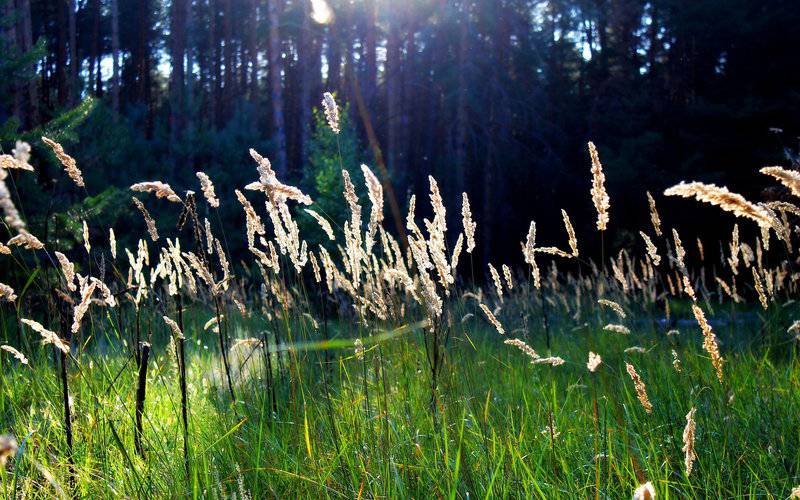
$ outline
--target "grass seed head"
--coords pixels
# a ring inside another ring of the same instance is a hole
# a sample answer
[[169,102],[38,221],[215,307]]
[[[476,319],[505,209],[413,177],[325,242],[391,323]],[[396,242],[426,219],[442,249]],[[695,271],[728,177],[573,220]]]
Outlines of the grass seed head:
[[8,462],[9,458],[13,458],[15,456],[18,449],[18,444],[16,440],[13,436],[9,435],[0,435],[0,468],[4,468]]
[[70,347],[54,332],[47,329],[39,323],[33,320],[23,318],[19,320],[30,328],[41,335],[43,344],[52,344],[66,355],[70,352]]
[[653,408],[646,391],[646,386],[640,376],[632,365],[626,362],[626,370],[634,383],[637,396],[642,406],[648,414],[652,413]]
[[0,345],[0,349],[10,353],[15,358],[22,364],[27,365],[29,360],[19,351],[13,347],[8,345]]
[[596,224],[599,231],[605,231],[609,222],[609,218],[610,200],[605,187],[605,177],[596,147],[593,142],[589,142],[588,145],[592,166],[591,165],[592,180],[591,197],[597,212],[597,220]]
[[475,246],[475,234],[477,223],[473,221],[468,196],[466,192],[462,192],[462,222],[463,228],[467,241],[466,252],[471,254]]
[[42,141],[50,147],[64,168],[68,175],[78,187],[85,187],[85,186],[81,171],[78,169],[76,161],[64,151],[63,147],[58,143],[46,137],[42,136]]
[[600,355],[590,351],[588,357],[587,368],[590,372],[594,373],[602,362],[602,359]]
[[652,483],[648,481],[635,489],[633,496],[633,500],[654,500],[656,497],[656,493]]
[[693,464],[696,458],[695,447],[695,442],[696,424],[694,418],[696,408],[692,407],[686,416],[686,425],[684,429],[682,438],[684,445],[681,450],[685,453],[685,467],[687,478],[691,473],[693,468]]
[[164,198],[171,202],[177,203],[181,203],[182,201],[169,185],[160,181],[148,181],[136,183],[130,186],[130,190],[137,192],[151,193],[155,194],[157,198]]
[[197,171],[196,175],[199,180],[201,185],[201,189],[209,205],[213,208],[219,208],[219,199],[216,197],[215,190],[213,183],[207,174],[201,171]]
[[333,95],[329,92],[324,92],[323,97],[322,104],[325,116],[329,126],[334,133],[338,135],[340,132],[340,119],[338,107]]
[[501,335],[505,335],[505,331],[502,325],[489,308],[484,304],[482,303],[478,305],[485,315],[487,319],[496,329]]

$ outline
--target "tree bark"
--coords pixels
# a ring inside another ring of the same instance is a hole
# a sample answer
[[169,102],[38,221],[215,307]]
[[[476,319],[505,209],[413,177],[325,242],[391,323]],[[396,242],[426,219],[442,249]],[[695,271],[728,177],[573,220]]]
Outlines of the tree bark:
[[376,50],[376,36],[377,14],[375,0],[365,0],[364,5],[366,20],[364,40],[364,75],[361,81],[361,89],[368,106],[372,103],[375,97],[375,91],[377,83]]
[[454,177],[454,206],[458,206],[458,199],[465,190],[468,167],[467,162],[468,119],[467,106],[468,82],[467,78],[469,58],[469,13],[466,5],[462,5],[463,11],[459,20],[458,73],[458,94],[456,116],[455,163],[456,171]]
[[[185,115],[183,121],[184,128],[191,128],[194,114],[193,102],[194,94],[194,76],[193,67],[195,54],[191,43],[186,43],[187,38],[184,38],[185,45],[185,59],[186,61],[184,75],[184,105]],[[184,2],[185,12],[185,23],[184,25],[185,33],[191,33],[193,28],[193,2],[190,0]],[[191,153],[189,153],[189,159],[191,159]],[[190,165],[192,160],[189,160]]]
[[[21,46],[18,42],[17,23],[8,21],[13,20],[16,14],[15,8],[13,0],[7,2],[0,13],[0,20],[7,22],[4,30],[3,35],[7,49],[13,54],[15,52],[23,52]],[[13,114],[20,120],[20,124],[24,122],[24,106],[23,91],[24,87],[21,81],[15,78],[12,82],[14,95]]]
[[273,140],[275,144],[275,152],[273,164],[278,176],[285,179],[287,173],[286,150],[286,139],[284,113],[283,108],[284,104],[283,99],[282,76],[283,71],[281,42],[279,28],[279,12],[283,3],[279,0],[268,0],[267,4],[269,28],[269,68],[273,125]]
[[[250,4],[249,8],[250,14],[250,25],[247,36],[247,53],[249,61],[249,68],[248,97],[254,108],[257,101],[258,93],[258,53],[257,34],[259,22],[259,0],[250,0]],[[251,111],[254,117],[257,114],[255,108]]]
[[222,96],[222,57],[221,42],[222,36],[218,24],[218,0],[209,0],[211,9],[210,16],[210,23],[211,29],[209,34],[211,38],[209,45],[213,55],[213,95],[211,101],[213,105],[212,122],[216,126],[220,126],[222,118],[221,108]]
[[88,56],[88,71],[87,88],[89,93],[93,92],[94,79],[95,75],[96,47],[97,29],[96,22],[96,13],[95,9],[97,0],[87,0],[87,9],[89,9],[91,14],[91,36],[89,41]]
[[112,78],[112,109],[115,116],[119,114],[119,95],[120,79],[119,56],[120,49],[119,34],[119,8],[118,4],[119,0],[111,0],[111,8],[112,56],[113,71]]
[[482,253],[482,261],[487,264],[492,253],[493,227],[495,223],[494,218],[494,208],[495,204],[494,193],[494,147],[493,140],[496,127],[494,113],[494,102],[490,97],[489,101],[488,120],[488,127],[486,139],[486,158],[483,170],[483,177],[482,181],[483,191],[481,218],[482,235],[481,239]]
[[399,140],[401,104],[401,76],[400,71],[401,61],[399,20],[396,11],[391,19],[387,39],[386,68],[384,78],[386,89],[387,110],[386,114],[387,132],[387,165],[390,173],[396,180],[398,176]]
[[145,127],[145,136],[152,139],[153,127],[153,105],[151,97],[151,64],[150,43],[151,27],[150,14],[151,0],[140,0],[137,12],[138,17],[137,36],[132,57],[136,74],[136,101],[145,105],[146,110]]
[[[21,41],[21,47],[23,52],[28,52],[33,49],[32,32],[32,21],[30,0],[20,0],[19,5],[20,27],[18,36]],[[26,119],[23,123],[26,129],[30,129],[39,122],[38,105],[38,90],[34,74],[33,73],[27,82],[27,104],[25,108],[25,113]],[[35,73],[37,63],[34,63],[32,68]]]
[[[232,0],[223,0],[223,39],[224,47],[223,51],[224,63],[224,85],[222,97],[222,110],[230,110],[231,102],[235,94],[234,87],[234,82],[235,66],[233,46],[233,15]],[[228,118],[226,113],[225,119]]]
[[337,21],[328,26],[328,52],[327,56],[328,62],[327,89],[329,92],[339,91],[341,82],[341,53],[339,35],[340,31],[337,26]]
[[181,135],[183,127],[183,116],[185,112],[185,108],[183,99],[185,84],[184,59],[186,42],[186,15],[187,11],[186,0],[172,0],[170,29],[171,33],[171,64],[170,87],[170,129],[172,140],[177,139]]
[[67,60],[67,46],[68,42],[67,25],[67,3],[62,1],[56,2],[56,18],[57,32],[55,62],[55,74],[58,104],[62,106],[66,105],[68,101],[67,72],[66,68]]
[[[300,32],[299,52],[298,56],[299,96],[298,100],[299,112],[299,121],[298,125],[299,131],[299,159],[301,166],[306,161],[311,121],[311,88],[317,66],[314,55],[315,35],[311,21],[311,2],[304,2]],[[320,77],[317,72],[316,78]]]
[[208,19],[207,42],[206,54],[200,58],[205,61],[206,71],[202,73],[206,76],[206,89],[208,101],[207,115],[212,126],[216,126],[217,87],[216,70],[218,65],[216,56],[217,52],[216,31],[216,0],[207,0]]
[[90,77],[88,86],[90,90],[94,85],[94,93],[98,96],[102,96],[102,82],[101,65],[100,42],[101,4],[100,0],[92,0],[92,39],[90,63],[90,67],[95,69],[93,71],[90,69],[90,74],[95,78],[93,79]]
[[80,89],[78,77],[80,61],[78,61],[77,42],[76,15],[76,4],[75,0],[67,0],[68,14],[69,44],[70,53],[69,56],[69,97],[68,102],[70,106],[75,105],[80,98]]
[[343,50],[343,57],[344,61],[343,76],[341,81],[339,90],[342,102],[349,102],[353,100],[351,93],[349,74],[355,74],[355,69],[353,66],[353,42],[354,35],[351,28],[353,16],[353,5],[345,4],[342,9],[340,14],[341,18],[340,28],[345,27],[339,30],[339,38],[340,46]]

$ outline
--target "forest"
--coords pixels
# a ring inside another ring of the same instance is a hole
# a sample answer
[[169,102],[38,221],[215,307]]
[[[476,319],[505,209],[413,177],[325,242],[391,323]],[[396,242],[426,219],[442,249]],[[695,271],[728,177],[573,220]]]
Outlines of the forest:
[[612,499],[800,498],[800,64],[800,2],[773,0],[0,0],[0,494],[5,498],[262,498]]
[[[0,141],[8,152],[18,136],[62,117],[64,140],[84,166],[91,192],[123,187],[149,176],[175,183],[202,169],[214,178],[220,191],[232,195],[233,186],[246,180],[249,146],[268,155],[280,176],[315,192],[314,179],[334,154],[315,135],[322,92],[330,91],[347,107],[349,133],[341,140],[346,159],[382,168],[391,184],[398,211],[406,209],[410,195],[424,189],[429,174],[439,178],[445,199],[455,203],[466,190],[484,223],[479,259],[517,258],[518,240],[502,236],[524,232],[531,212],[554,219],[561,207],[576,215],[590,215],[592,205],[571,195],[587,188],[585,142],[593,139],[603,155],[618,224],[610,243],[618,247],[631,242],[647,215],[633,208],[643,199],[620,196],[630,184],[655,192],[691,176],[712,182],[722,180],[748,195],[763,198],[762,186],[748,182],[748,173],[758,166],[794,161],[798,146],[800,69],[797,64],[800,12],[794,1],[645,0],[417,0],[411,1],[175,0],[4,0],[0,93]],[[38,185],[22,186],[40,201],[61,196],[42,169]],[[42,225],[48,203],[37,203],[28,216]],[[693,215],[676,206],[674,210],[690,225]],[[222,206],[221,218],[232,222],[236,214]],[[559,231],[558,225],[543,223],[544,234]],[[239,237],[232,243],[238,256],[245,248]],[[65,121],[64,116],[83,103],[83,108]]]

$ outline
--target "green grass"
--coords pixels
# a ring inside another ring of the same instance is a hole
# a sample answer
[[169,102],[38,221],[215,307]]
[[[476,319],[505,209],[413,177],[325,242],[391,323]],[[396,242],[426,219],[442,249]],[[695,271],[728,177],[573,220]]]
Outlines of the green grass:
[[[0,430],[15,435],[23,446],[4,479],[3,494],[50,497],[60,487],[68,497],[74,487],[79,497],[238,497],[243,491],[255,498],[594,498],[597,473],[601,498],[628,498],[640,481],[651,480],[660,498],[785,498],[800,481],[800,368],[791,345],[767,347],[750,333],[722,328],[725,381],[719,384],[706,354],[699,347],[699,328],[683,328],[677,339],[652,330],[626,336],[602,331],[598,318],[574,329],[569,318],[551,317],[552,353],[567,360],[561,367],[531,365],[521,352],[510,347],[477,316],[462,323],[455,318],[442,374],[437,419],[432,419],[429,370],[421,330],[409,319],[408,329],[379,337],[359,360],[347,346],[356,334],[368,339],[370,330],[332,321],[333,346],[326,387],[320,360],[324,353],[312,344],[281,355],[282,373],[275,371],[277,412],[273,412],[264,378],[263,356],[252,357],[236,383],[238,402],[232,405],[223,381],[215,336],[201,327],[211,314],[201,308],[187,310],[188,366],[190,417],[190,477],[184,471],[179,388],[173,361],[158,325],[149,372],[144,424],[145,460],[135,454],[133,442],[136,369],[109,318],[93,317],[95,337],[74,351],[69,366],[74,415],[74,486],[70,479],[64,434],[61,390],[51,351],[29,338],[30,367],[22,366],[4,354],[0,382]],[[689,408],[697,407],[697,461],[690,478],[684,472],[681,436]],[[307,320],[279,322],[283,337],[299,344],[321,338]],[[268,323],[258,316],[237,320],[231,307],[231,332],[236,337],[256,336]],[[632,363],[645,381],[654,412],[645,414],[623,362]],[[536,315],[523,333],[540,355],[548,352]],[[589,349],[602,355],[603,363],[594,375],[585,369]],[[452,306],[454,316],[477,308],[469,298]],[[677,350],[683,371],[673,369],[671,349]],[[634,344],[650,349],[644,354],[622,352]],[[553,441],[547,429],[552,418],[558,434]],[[512,324],[512,309],[506,313],[505,324]]]

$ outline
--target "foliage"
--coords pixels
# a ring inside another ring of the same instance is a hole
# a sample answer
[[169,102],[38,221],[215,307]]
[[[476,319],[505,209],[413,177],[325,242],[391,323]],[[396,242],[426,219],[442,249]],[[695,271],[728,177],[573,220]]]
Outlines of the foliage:
[[[495,333],[471,321],[457,334],[448,357],[442,425],[435,429],[427,405],[428,380],[416,371],[423,353],[415,340],[423,333],[406,334],[367,351],[369,357],[381,355],[386,373],[374,373],[370,360],[366,373],[351,349],[333,350],[330,399],[326,396],[319,351],[299,351],[296,375],[279,380],[279,399],[289,398],[292,391],[305,394],[305,401],[273,411],[261,377],[240,381],[241,400],[234,413],[229,407],[218,362],[209,352],[217,340],[201,326],[214,312],[193,307],[187,311],[191,336],[189,356],[192,452],[195,462],[188,483],[184,476],[173,353],[163,338],[155,338],[145,417],[146,461],[133,454],[131,414],[137,380],[121,344],[112,341],[104,355],[82,362],[72,381],[75,412],[77,489],[83,497],[202,495],[203,490],[225,498],[246,490],[253,498],[270,497],[400,497],[454,496],[517,498],[568,498],[594,496],[596,439],[600,455],[601,497],[628,498],[642,474],[654,483],[659,497],[703,498],[710,491],[721,497],[786,496],[800,478],[796,418],[800,400],[792,385],[799,377],[796,349],[786,361],[774,362],[747,348],[729,355],[726,390],[718,385],[698,341],[681,339],[679,345],[641,333],[628,340],[591,327],[557,336],[553,347],[569,361],[558,368],[531,365],[522,353],[502,348]],[[0,376],[6,396],[0,402],[3,427],[28,440],[18,462],[17,491],[54,491],[34,465],[41,464],[54,475],[53,482],[68,492],[59,400],[60,390],[44,351],[31,356],[31,367],[7,367]],[[697,463],[690,478],[684,475],[681,432],[688,404],[698,407]],[[640,407],[622,361],[634,363],[646,384],[655,411],[648,416]],[[594,375],[584,368],[587,350],[603,353],[603,363]],[[233,329],[242,333],[262,329],[263,319],[237,320]],[[298,342],[316,337],[310,324],[294,323]],[[648,354],[624,354],[621,348],[633,343],[649,346]],[[531,345],[545,351],[542,329],[528,332]],[[684,373],[677,373],[669,349],[677,348]],[[349,336],[349,324],[331,326],[333,330]],[[593,394],[598,394],[598,425],[594,422]],[[552,444],[548,430],[551,418],[557,434]],[[369,406],[363,398],[363,383],[369,385]],[[451,304],[458,311],[472,308],[464,302]]]
[[[302,184],[308,187],[310,195],[314,201],[313,209],[329,220],[332,224],[347,220],[350,209],[342,196],[344,189],[342,170],[347,170],[354,184],[363,185],[364,179],[358,165],[362,163],[363,156],[356,133],[351,123],[350,105],[343,105],[340,114],[341,118],[340,125],[341,131],[338,135],[333,133],[327,123],[323,112],[317,108],[313,109],[314,127],[310,143],[309,159]],[[306,234],[315,234],[318,238],[310,240],[321,244],[329,239],[318,228],[315,220],[298,210]]]

